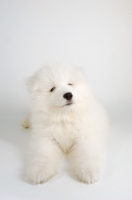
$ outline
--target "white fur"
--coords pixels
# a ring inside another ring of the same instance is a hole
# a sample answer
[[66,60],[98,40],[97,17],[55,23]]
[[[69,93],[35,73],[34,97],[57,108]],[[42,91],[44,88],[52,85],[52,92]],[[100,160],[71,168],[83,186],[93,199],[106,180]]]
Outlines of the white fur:
[[[38,184],[46,181],[57,173],[58,164],[64,152],[68,155],[72,170],[74,174],[80,181],[88,183],[88,184],[96,182],[100,176],[103,164],[104,156],[104,142],[108,124],[107,116],[103,108],[94,96],[91,91],[82,72],[79,68],[67,65],[46,65],[32,76],[32,77],[27,80],[27,84],[31,99],[31,106],[30,121],[32,128],[32,132],[33,132],[29,147],[29,151],[27,167],[28,176],[33,182]],[[67,105],[67,100],[62,96],[68,92],[73,93],[72,105]],[[56,87],[54,91],[50,92],[52,87]]]

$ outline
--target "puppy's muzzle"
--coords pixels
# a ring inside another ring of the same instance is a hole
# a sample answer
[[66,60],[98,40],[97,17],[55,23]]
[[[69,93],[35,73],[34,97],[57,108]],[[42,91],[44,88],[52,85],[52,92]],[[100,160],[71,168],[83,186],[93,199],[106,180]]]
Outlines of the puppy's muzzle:
[[62,96],[67,100],[70,101],[71,100],[73,96],[72,93],[68,92],[70,93],[66,93]]

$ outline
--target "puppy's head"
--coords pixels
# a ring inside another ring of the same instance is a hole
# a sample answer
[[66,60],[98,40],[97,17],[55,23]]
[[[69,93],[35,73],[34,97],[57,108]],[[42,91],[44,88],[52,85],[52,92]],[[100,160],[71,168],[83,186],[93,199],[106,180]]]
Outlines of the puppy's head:
[[85,79],[80,69],[76,67],[72,67],[68,65],[47,65],[41,69],[33,76],[28,79],[27,82],[28,89],[32,97],[33,103],[34,101],[34,107],[36,104],[38,108],[42,110],[46,108],[47,109],[49,109],[53,111],[55,109],[67,110],[72,109],[79,105],[79,103],[83,103],[86,93],[86,88]]

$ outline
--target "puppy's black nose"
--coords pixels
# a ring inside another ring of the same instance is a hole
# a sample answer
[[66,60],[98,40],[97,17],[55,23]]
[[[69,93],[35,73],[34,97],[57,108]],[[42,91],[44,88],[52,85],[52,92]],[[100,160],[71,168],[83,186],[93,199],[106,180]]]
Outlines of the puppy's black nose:
[[62,96],[67,100],[71,100],[73,96],[72,93],[68,92],[70,93],[66,93]]

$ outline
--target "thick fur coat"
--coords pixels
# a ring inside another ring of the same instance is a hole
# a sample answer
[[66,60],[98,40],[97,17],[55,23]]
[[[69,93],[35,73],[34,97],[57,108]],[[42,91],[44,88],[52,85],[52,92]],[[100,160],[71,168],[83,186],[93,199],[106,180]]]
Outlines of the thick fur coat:
[[[107,116],[104,109],[100,103],[92,93],[84,75],[80,68],[67,65],[47,65],[42,68],[26,81],[30,95],[31,106],[30,117],[30,123],[32,127],[32,136],[30,140],[27,167],[27,173],[30,179],[37,184],[45,182],[57,173],[58,164],[63,154],[67,154],[73,174],[81,181],[89,184],[97,181],[101,175],[104,159],[105,136],[107,131],[108,123]],[[28,118],[27,120],[26,118],[24,126],[29,126]]]

